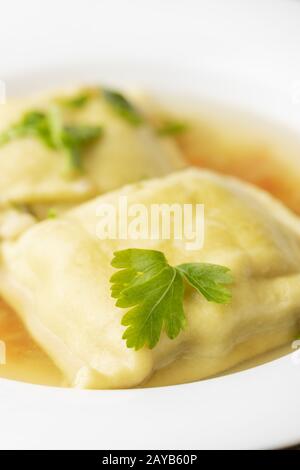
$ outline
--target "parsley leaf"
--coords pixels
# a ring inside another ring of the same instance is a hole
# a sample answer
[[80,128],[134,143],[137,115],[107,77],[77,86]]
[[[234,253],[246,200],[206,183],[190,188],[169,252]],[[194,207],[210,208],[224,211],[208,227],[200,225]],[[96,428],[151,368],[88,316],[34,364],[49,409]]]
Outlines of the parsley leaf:
[[181,121],[167,121],[169,122],[165,122],[162,126],[157,129],[157,133],[161,136],[173,135],[177,135],[182,133],[186,131],[188,127],[187,124]]
[[39,111],[34,110],[26,113],[19,122],[13,125],[8,129],[0,134],[0,146],[8,143],[18,138],[29,136],[33,136],[38,138],[44,142],[48,147],[53,147],[53,143],[51,137],[46,115]]
[[55,150],[63,150],[68,160],[69,168],[75,170],[82,170],[82,152],[86,146],[102,135],[102,129],[100,126],[76,125],[63,125],[61,113],[57,106],[52,105],[47,111],[43,112],[34,110],[27,112],[19,122],[12,126],[7,130],[0,134],[0,147],[18,138],[32,136],[37,138],[43,142],[43,144]]
[[226,286],[232,283],[232,277],[229,268],[217,265],[204,263],[188,263],[177,266],[177,268],[184,276],[188,283],[192,286],[209,301],[220,303],[228,303],[231,299],[231,292]]
[[128,121],[132,125],[137,126],[142,124],[143,120],[142,116],[138,111],[121,93],[108,89],[104,89],[102,92],[105,99],[115,111],[118,114],[124,119]]
[[71,97],[69,97],[60,99],[57,103],[61,105],[68,108],[79,109],[83,107],[89,102],[92,97],[92,93],[88,91],[83,91]]
[[89,126],[82,125],[78,126],[64,126],[61,132],[61,139],[62,145],[65,150],[67,154],[69,159],[70,167],[76,170],[82,170],[82,161],[81,154],[84,147],[91,143],[96,139],[102,134],[102,128],[99,126]]
[[226,286],[233,281],[228,268],[216,265],[201,263],[188,263],[173,267],[169,265],[163,253],[155,250],[129,249],[115,252],[111,265],[120,270],[111,277],[111,296],[116,299],[116,306],[123,308],[130,308],[122,319],[122,325],[128,326],[123,335],[128,348],[140,349],[145,345],[151,349],[155,347],[159,340],[163,329],[171,340],[175,338],[186,325],[186,319],[183,308],[184,288],[184,277],[201,294],[208,300],[220,303],[226,303],[230,301],[232,295]]
[[47,213],[47,218],[50,219],[56,219],[57,217],[57,212],[55,208],[53,207],[49,208],[49,209]]

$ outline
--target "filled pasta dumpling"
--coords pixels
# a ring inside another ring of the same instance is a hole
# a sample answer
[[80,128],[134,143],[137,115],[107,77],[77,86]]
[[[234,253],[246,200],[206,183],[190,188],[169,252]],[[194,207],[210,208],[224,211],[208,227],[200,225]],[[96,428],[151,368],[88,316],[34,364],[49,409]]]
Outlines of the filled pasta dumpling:
[[[298,332],[300,315],[300,224],[298,218],[264,192],[244,183],[206,171],[188,169],[165,177],[127,186],[123,189],[100,196],[54,219],[37,223],[17,240],[4,242],[1,247],[0,290],[4,298],[16,311],[33,337],[59,367],[71,386],[86,388],[122,388],[138,386],[147,383],[155,385],[189,381],[215,374],[246,359],[284,344]],[[228,303],[209,302],[194,290],[186,287],[183,304],[187,322],[179,335],[171,339],[163,332],[155,347],[151,350],[146,345],[136,350],[122,339],[125,327],[120,323],[125,309],[116,306],[110,291],[110,279],[116,270],[110,265],[116,250],[131,249],[154,249],[162,252],[171,265],[198,262],[227,266],[233,275],[232,300]],[[188,250],[184,239],[129,240],[119,239],[99,240],[97,233],[99,207],[108,203],[116,207],[121,196],[126,196],[129,204],[139,203],[149,207],[152,203],[205,204],[205,236],[203,249]]]
[[68,203],[75,204],[96,195],[139,180],[164,175],[185,165],[177,146],[168,138],[160,138],[147,120],[132,103],[120,93],[95,87],[93,88],[78,88],[24,99],[12,100],[0,107],[0,208],[11,203],[56,205]]

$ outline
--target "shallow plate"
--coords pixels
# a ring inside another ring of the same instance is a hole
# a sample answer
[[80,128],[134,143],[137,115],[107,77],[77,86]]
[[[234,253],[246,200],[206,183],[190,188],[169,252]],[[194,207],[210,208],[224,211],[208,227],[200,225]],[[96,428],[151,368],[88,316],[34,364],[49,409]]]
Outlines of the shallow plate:
[[[300,67],[298,54],[300,7],[296,2],[266,1],[177,1],[137,0],[73,2],[71,12],[68,3],[60,0],[19,2],[12,0],[1,6],[2,23],[0,33],[0,77],[5,83],[9,95],[72,82],[96,81],[125,86],[145,88],[167,100],[169,95],[212,101],[231,105],[285,125],[298,133],[300,129]],[[0,380],[1,448],[84,448],[117,449],[277,448],[300,443],[300,409],[299,405],[300,369],[294,356],[289,356],[237,374],[191,384],[164,388],[116,391],[83,391],[49,388]]]

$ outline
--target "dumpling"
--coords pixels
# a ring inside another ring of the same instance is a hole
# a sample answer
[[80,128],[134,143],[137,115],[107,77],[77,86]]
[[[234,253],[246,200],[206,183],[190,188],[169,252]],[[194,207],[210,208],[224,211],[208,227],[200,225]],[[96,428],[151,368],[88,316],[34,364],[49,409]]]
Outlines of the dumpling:
[[[262,191],[233,179],[205,171],[189,169],[162,178],[131,185],[88,202],[56,219],[38,223],[16,241],[3,243],[0,270],[0,291],[4,298],[16,311],[33,337],[57,364],[72,386],[87,388],[122,388],[138,386],[147,383],[154,385],[196,380],[219,372],[257,354],[279,346],[294,338],[299,331],[300,307],[300,224],[298,219],[273,198]],[[116,307],[110,295],[110,278],[114,271],[110,264],[115,250],[121,250],[129,247],[161,250],[171,265],[190,262],[205,262],[223,265],[231,269],[233,275],[232,300],[228,305],[209,303],[195,291],[187,290],[183,301],[188,323],[184,331],[173,341],[163,334],[157,346],[151,350],[146,348],[136,351],[127,347],[122,337],[124,329],[120,322],[125,310]],[[205,241],[202,249],[186,250],[186,240],[99,240],[97,234],[97,210],[104,204],[118,205],[120,196],[126,196],[129,204],[137,203],[149,206],[154,203],[205,204]]]
[[14,239],[21,235],[25,231],[36,222],[36,217],[29,211],[27,207],[12,207],[0,210],[0,239]]
[[82,150],[82,161],[83,171],[69,172],[66,163],[66,153],[64,148],[47,146],[42,139],[20,133],[16,138],[10,138],[0,145],[0,207],[11,202],[36,204],[77,203],[96,195],[142,179],[165,175],[185,165],[179,150],[171,140],[159,138],[145,118],[141,120],[140,125],[135,125],[119,113],[105,96],[105,92],[97,88],[79,88],[44,96],[12,101],[0,107],[0,144],[2,134],[21,121],[27,113],[36,112],[41,113],[58,112],[63,125],[75,127],[101,128],[101,135],[91,140]]

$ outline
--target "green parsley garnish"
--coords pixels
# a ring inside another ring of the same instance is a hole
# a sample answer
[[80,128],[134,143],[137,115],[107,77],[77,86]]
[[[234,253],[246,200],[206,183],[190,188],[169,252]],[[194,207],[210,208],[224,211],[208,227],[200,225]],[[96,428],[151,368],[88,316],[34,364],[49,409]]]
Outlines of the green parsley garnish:
[[60,149],[64,151],[68,160],[68,168],[79,171],[82,171],[82,152],[85,146],[91,143],[102,134],[102,128],[99,126],[75,125],[63,125],[60,109],[56,106],[50,106],[47,116],[47,119],[53,147],[58,150]]
[[139,112],[121,93],[107,89],[103,89],[102,92],[105,99],[115,111],[120,116],[131,124],[135,126],[142,124],[143,118]]
[[48,110],[43,112],[34,110],[26,113],[21,120],[0,135],[0,146],[8,143],[18,138],[32,136],[37,138],[42,141],[44,145],[56,150],[63,150],[68,160],[68,165],[71,170],[82,170],[82,152],[86,146],[102,135],[102,129],[100,126],[76,125],[67,125],[63,124],[60,109],[56,106],[51,106]]
[[157,133],[162,136],[173,135],[177,135],[182,133],[186,131],[188,127],[187,123],[180,121],[170,121],[166,122],[157,129]]
[[56,219],[57,217],[57,212],[55,208],[53,206],[51,209],[50,207],[47,213],[47,218],[50,219]]
[[49,147],[53,147],[52,138],[46,113],[34,110],[26,113],[21,120],[17,123],[13,125],[8,129],[0,134],[0,147],[16,139],[29,136],[33,136],[41,140]]
[[62,106],[75,109],[79,109],[83,107],[89,102],[92,97],[92,93],[87,91],[83,91],[73,96],[60,99],[59,98],[58,104],[62,105]]
[[209,301],[225,304],[231,301],[231,293],[227,286],[232,283],[233,279],[228,268],[222,266],[204,263],[186,263],[174,267],[169,265],[163,253],[159,251],[138,249],[128,249],[115,252],[111,263],[113,267],[121,270],[111,277],[111,294],[113,298],[117,299],[116,306],[123,308],[132,308],[122,317],[122,325],[127,326],[123,336],[126,341],[127,347],[138,350],[145,346],[151,349],[155,347],[159,340],[162,330],[164,330],[170,339],[176,338],[186,325],[186,317],[183,309],[184,287],[184,279],[194,288]]
[[82,125],[78,126],[65,126],[61,129],[60,138],[62,147],[65,151],[68,158],[70,168],[81,171],[82,169],[82,151],[84,147],[91,143],[96,139],[102,134],[102,128],[98,126],[89,126]]

